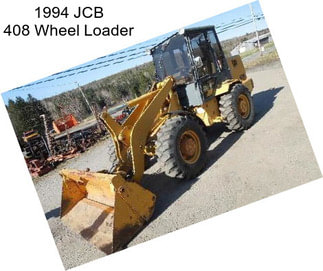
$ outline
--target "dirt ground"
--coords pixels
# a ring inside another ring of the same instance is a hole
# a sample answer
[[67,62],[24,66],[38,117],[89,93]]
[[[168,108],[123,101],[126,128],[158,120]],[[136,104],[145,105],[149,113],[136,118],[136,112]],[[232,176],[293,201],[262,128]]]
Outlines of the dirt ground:
[[[132,246],[164,234],[228,211],[288,189],[319,178],[321,174],[284,73],[281,65],[277,62],[269,66],[255,69],[249,72],[248,76],[253,78],[255,85],[253,96],[256,113],[254,125],[246,132],[232,133],[228,132],[223,125],[218,125],[208,129],[208,137],[210,145],[207,153],[208,161],[207,169],[196,179],[184,182],[178,182],[164,175],[160,170],[158,162],[146,171],[142,182],[143,186],[157,195],[157,200],[153,218],[143,231],[137,235],[128,246]],[[61,178],[58,173],[61,168],[90,169],[94,171],[104,169],[107,161],[106,146],[106,141],[102,141],[78,157],[66,162],[48,174],[35,180],[35,186],[65,268],[71,268],[106,255],[64,226],[59,219],[61,192]]]

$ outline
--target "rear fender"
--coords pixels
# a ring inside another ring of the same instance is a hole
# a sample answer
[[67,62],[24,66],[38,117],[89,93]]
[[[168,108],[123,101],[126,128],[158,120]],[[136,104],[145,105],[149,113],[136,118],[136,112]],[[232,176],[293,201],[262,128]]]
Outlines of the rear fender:
[[245,79],[247,80],[242,81],[235,79],[229,80],[222,83],[221,87],[216,90],[215,95],[215,96],[219,96],[229,92],[231,91],[234,85],[238,84],[242,84],[246,87],[247,87],[250,92],[253,90],[254,86],[253,80],[250,78]]
[[215,94],[215,96],[217,96],[230,92],[234,85],[240,83],[241,83],[241,81],[236,79],[231,79],[226,81],[221,84],[221,87],[217,88]]

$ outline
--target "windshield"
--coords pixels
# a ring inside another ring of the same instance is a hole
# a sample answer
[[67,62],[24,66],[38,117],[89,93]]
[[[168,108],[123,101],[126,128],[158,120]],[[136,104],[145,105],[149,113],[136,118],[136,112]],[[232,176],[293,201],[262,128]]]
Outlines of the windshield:
[[190,61],[188,56],[187,47],[184,37],[180,35],[178,35],[163,43],[156,47],[155,48],[152,54],[156,70],[157,80],[161,81],[168,76],[173,76],[177,84],[184,84],[192,81],[192,77]]

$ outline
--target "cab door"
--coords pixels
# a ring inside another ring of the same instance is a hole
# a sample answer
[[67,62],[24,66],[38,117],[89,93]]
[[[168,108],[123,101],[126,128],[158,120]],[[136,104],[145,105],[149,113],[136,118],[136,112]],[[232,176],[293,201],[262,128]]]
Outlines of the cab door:
[[224,55],[222,58],[221,52],[223,54],[222,50],[220,46],[214,31],[210,29],[205,31],[193,32],[189,34],[190,46],[195,67],[197,80],[201,92],[205,98],[212,95],[215,90],[219,84],[225,80],[228,76],[226,72],[226,64],[224,59]]

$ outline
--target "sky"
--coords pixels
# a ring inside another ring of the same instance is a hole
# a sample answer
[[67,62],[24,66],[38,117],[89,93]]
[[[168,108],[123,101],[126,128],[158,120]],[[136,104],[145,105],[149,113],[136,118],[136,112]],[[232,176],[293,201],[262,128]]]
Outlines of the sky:
[[[14,100],[19,96],[25,99],[29,93],[36,98],[41,99],[53,96],[66,91],[71,90],[76,88],[76,82],[82,86],[88,83],[136,66],[143,64],[152,60],[151,56],[147,54],[147,50],[165,39],[177,31],[178,29],[173,31],[108,55],[100,57],[91,61],[52,75],[6,92],[1,94],[6,104],[8,104],[9,99]],[[255,31],[255,27],[252,18],[249,5],[245,5],[235,9],[198,22],[187,26],[188,27],[193,27],[209,25],[214,25],[216,29],[220,41],[243,35]],[[252,3],[253,10],[256,18],[257,27],[258,31],[267,27],[259,2],[257,1]]]

